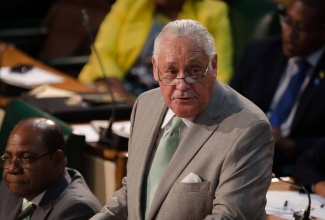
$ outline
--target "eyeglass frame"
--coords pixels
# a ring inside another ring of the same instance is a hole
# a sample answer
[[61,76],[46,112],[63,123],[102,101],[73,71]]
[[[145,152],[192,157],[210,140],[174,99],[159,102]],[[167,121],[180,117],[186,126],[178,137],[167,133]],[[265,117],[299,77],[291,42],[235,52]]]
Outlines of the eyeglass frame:
[[[191,75],[192,76],[187,75],[184,77],[176,78],[178,77],[172,78],[160,78],[161,71],[159,69],[157,65],[158,76],[160,83],[161,81],[163,85],[168,86],[175,86],[179,84],[181,79],[183,79],[185,83],[189,84],[193,84],[198,83],[202,81],[203,81],[203,80],[207,73],[209,69],[209,62],[203,74],[199,74]],[[187,82],[187,78],[193,79],[193,77],[197,77],[199,76],[202,78],[198,81],[194,82]],[[163,80],[167,80],[165,79],[172,79],[171,83],[173,80],[177,80],[176,82],[178,83],[174,84],[165,84]]]
[[[308,34],[312,33],[316,31],[318,31],[318,29],[308,27],[307,29],[299,27],[296,23],[295,25],[292,21],[289,22],[286,15],[282,14],[280,14],[279,17],[279,21],[282,28],[286,28],[289,27],[297,33],[304,34]],[[319,30],[323,29],[324,31],[325,27],[325,23],[323,23]]]
[[[39,159],[44,156],[52,153],[58,150],[59,149],[53,149],[48,151],[47,151],[36,156],[32,157],[18,157],[14,160],[12,160],[12,157],[5,157],[5,155],[2,155],[0,159],[0,167],[5,169],[10,167],[12,163],[18,164],[19,165],[19,167],[23,168],[28,165],[29,165]],[[10,162],[9,165],[10,166],[5,166],[5,164],[8,160]],[[18,160],[18,163],[17,162]]]

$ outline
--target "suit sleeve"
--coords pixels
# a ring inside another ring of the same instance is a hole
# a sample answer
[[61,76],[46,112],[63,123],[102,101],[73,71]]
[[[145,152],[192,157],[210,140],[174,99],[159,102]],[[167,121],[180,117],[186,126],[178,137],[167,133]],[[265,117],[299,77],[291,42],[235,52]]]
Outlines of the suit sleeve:
[[205,219],[257,219],[262,217],[266,218],[265,214],[266,194],[270,184],[272,174],[272,170],[274,143],[272,132],[269,124],[265,121],[257,121],[249,126],[240,136],[226,157],[220,177],[219,184],[216,190],[213,205],[212,215],[207,216]]
[[127,208],[127,192],[126,188],[127,182],[127,177],[124,177],[122,181],[123,185],[123,187],[117,191],[113,193],[112,197],[111,198],[107,204],[102,208],[101,212],[92,217],[90,220],[103,220],[112,219],[112,220],[116,219],[121,220],[125,219],[126,220],[128,219]]

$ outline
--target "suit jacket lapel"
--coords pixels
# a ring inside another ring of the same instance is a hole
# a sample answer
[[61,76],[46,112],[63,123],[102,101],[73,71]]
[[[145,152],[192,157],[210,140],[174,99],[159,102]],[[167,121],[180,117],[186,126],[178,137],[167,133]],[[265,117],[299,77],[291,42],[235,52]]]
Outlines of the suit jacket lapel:
[[8,207],[8,211],[6,215],[7,215],[6,218],[9,219],[16,219],[21,212],[23,199],[21,198],[10,196],[12,197],[7,198],[6,201]]
[[[222,105],[224,98],[224,93],[219,83],[216,82],[216,89],[213,94],[210,102],[206,109],[195,118],[192,125],[188,129],[181,141],[172,159],[168,165],[162,177],[155,195],[152,202],[148,215],[148,219],[153,219],[156,213],[166,197],[174,183],[187,165],[192,159],[195,155],[214,132],[218,126],[214,119],[218,117],[222,114]],[[219,105],[218,112],[214,109]]]
[[[283,56],[282,51],[280,51],[276,54],[280,54],[273,58],[273,61],[269,61],[269,65],[265,66],[262,72],[260,73],[264,72],[264,73],[266,84],[265,88],[261,88],[265,90],[265,96],[260,98],[262,103],[263,103],[260,108],[265,112],[269,110],[271,103],[275,93],[285,69],[287,59]],[[282,50],[282,47],[278,48]]]
[[65,169],[63,174],[59,179],[59,180],[55,182],[51,188],[46,192],[39,205],[32,216],[32,220],[35,219],[46,219],[48,215],[49,215],[53,208],[53,204],[54,204],[56,200],[61,194],[68,186],[71,181],[71,178],[66,170]]
[[315,68],[313,72],[310,80],[307,86],[303,92],[300,98],[299,104],[291,126],[291,130],[292,132],[302,118],[304,117],[304,113],[308,107],[310,102],[311,102],[317,92],[318,89],[321,88],[320,84],[325,82],[324,78],[321,78],[320,75],[321,72],[325,73],[325,52],[323,52],[323,53]]
[[[166,106],[162,96],[160,94],[158,99],[157,97],[155,100],[156,105],[155,108],[152,108],[152,114],[146,115],[148,124],[142,128],[147,128],[147,130],[142,130],[142,133],[148,137],[142,140],[144,140],[141,146],[141,148],[137,149],[137,156],[136,160],[141,162],[134,171],[135,171],[134,175],[131,175],[135,178],[133,179],[135,187],[135,195],[137,195],[138,204],[142,203],[141,199],[143,194],[143,185],[146,181],[147,174],[148,170],[147,169],[149,166],[151,153],[156,140],[157,135],[164,118],[165,114],[167,110],[167,106]],[[141,213],[140,206],[138,212]]]

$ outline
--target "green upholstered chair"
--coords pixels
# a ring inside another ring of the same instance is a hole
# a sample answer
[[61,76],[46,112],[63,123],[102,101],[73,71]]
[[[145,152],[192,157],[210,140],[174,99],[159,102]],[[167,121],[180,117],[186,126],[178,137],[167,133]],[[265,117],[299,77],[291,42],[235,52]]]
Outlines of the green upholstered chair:
[[[60,126],[65,138],[66,142],[66,154],[68,162],[68,167],[74,168],[80,171],[82,168],[82,162],[83,150],[86,143],[85,140],[85,136],[81,134],[75,133],[69,125],[40,109],[20,99],[12,99],[8,104],[5,109],[5,115],[1,126],[0,133],[0,155],[3,155],[4,150],[10,133],[16,124],[20,121],[27,118],[38,117],[42,117],[50,119],[56,122]],[[1,174],[0,181],[2,177]],[[2,175],[2,169],[1,172]]]

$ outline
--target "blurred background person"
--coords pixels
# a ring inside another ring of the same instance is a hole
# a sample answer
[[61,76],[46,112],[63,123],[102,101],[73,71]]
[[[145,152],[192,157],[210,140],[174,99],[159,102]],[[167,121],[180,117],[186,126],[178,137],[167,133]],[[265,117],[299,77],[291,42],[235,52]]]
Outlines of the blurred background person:
[[296,183],[302,186],[305,186],[310,192],[315,193],[325,198],[325,138],[324,138],[310,149],[303,153],[298,159],[293,171],[293,178]]
[[282,35],[254,41],[248,45],[243,55],[242,60],[235,73],[230,85],[261,108],[267,114],[272,125],[276,142],[275,148],[274,171],[278,175],[291,175],[292,169],[298,156],[308,148],[316,143],[321,137],[325,136],[325,104],[324,100],[325,90],[325,57],[324,53],[325,35],[325,1],[319,0],[293,0],[283,15],[279,17],[282,28]]
[[[157,82],[154,80],[151,59],[154,39],[166,23],[173,20],[187,18],[197,20],[205,26],[213,36],[216,43],[216,49],[219,55],[218,70],[218,78],[223,82],[228,83],[230,79],[232,71],[232,39],[230,23],[228,15],[228,8],[225,2],[217,0],[117,0],[114,4],[101,25],[96,37],[95,45],[103,64],[107,77],[113,77],[118,79],[124,84],[124,88],[132,94],[136,96],[147,90],[158,86]],[[89,83],[103,78],[103,73],[93,50],[92,52],[89,61],[80,72],[78,79],[82,82]]]
[[45,118],[31,118],[22,121],[16,125],[9,137],[7,145],[4,154],[0,160],[0,164],[3,169],[3,180],[0,186],[0,219],[16,219],[26,204],[34,203],[37,207],[32,215],[31,220],[48,219],[46,220],[63,219],[88,219],[96,213],[100,211],[101,205],[89,189],[83,177],[77,170],[71,169],[66,167],[66,159],[64,151],[64,138],[59,127],[52,121]]

